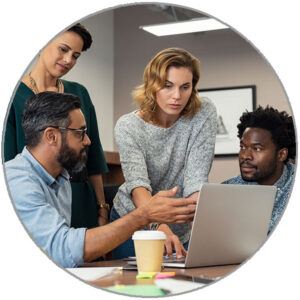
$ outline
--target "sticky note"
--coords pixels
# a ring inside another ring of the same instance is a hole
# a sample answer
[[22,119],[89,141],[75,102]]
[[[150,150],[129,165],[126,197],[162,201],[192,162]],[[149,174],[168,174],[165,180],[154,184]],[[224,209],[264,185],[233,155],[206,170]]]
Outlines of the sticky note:
[[143,272],[139,273],[136,277],[138,279],[147,279],[151,278],[150,279],[155,277],[156,273],[157,272]]
[[177,274],[174,272],[160,272],[162,273],[158,273],[155,278],[157,279],[161,279],[166,278],[173,277]]
[[163,274],[175,276],[176,274],[176,272],[161,272],[158,274]]
[[126,286],[122,286],[122,288],[117,288],[116,286],[112,286],[105,289],[107,289],[114,292],[131,295],[140,296],[164,296],[165,294],[158,286],[154,285],[124,285]]

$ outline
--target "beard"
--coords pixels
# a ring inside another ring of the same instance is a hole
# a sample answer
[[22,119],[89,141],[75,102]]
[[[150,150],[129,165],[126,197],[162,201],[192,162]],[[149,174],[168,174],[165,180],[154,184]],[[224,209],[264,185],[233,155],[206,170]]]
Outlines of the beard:
[[64,168],[70,173],[80,173],[86,166],[87,159],[86,152],[87,146],[80,150],[79,154],[77,154],[75,150],[71,148],[63,141],[62,145],[57,157],[57,160],[61,165]]
[[[251,174],[243,174],[242,170],[240,169],[240,171],[242,179],[249,182],[257,182],[259,183],[263,181],[267,180],[274,175],[277,169],[278,165],[276,160],[275,159],[266,164],[262,167],[263,166],[258,167],[254,165],[247,162],[247,165],[249,165],[253,167],[255,171]],[[241,167],[244,162],[240,163],[240,168],[242,168]]]

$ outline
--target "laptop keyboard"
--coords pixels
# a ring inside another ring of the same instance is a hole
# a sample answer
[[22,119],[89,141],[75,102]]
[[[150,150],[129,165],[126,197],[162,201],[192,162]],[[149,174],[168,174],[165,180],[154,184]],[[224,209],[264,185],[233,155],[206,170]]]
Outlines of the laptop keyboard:
[[175,254],[174,255],[170,257],[168,256],[164,256],[163,258],[163,262],[166,263],[172,263],[176,262],[179,263],[183,263],[185,262],[185,258],[184,256],[180,258],[177,258]]
[[[173,263],[175,262],[180,263],[184,263],[186,257],[177,258],[175,253],[174,252],[173,256],[170,257],[166,255],[167,256],[163,256],[163,263]],[[136,257],[129,257],[127,258],[123,258],[124,261],[130,261],[128,262],[134,261],[134,262],[136,261]]]

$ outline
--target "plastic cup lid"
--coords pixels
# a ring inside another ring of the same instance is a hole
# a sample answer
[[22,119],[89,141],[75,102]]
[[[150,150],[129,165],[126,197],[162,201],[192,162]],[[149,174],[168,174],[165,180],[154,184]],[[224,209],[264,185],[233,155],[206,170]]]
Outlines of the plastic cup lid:
[[144,230],[142,231],[138,231],[134,232],[133,236],[132,237],[133,240],[165,240],[166,238],[166,236],[164,232],[156,230]]

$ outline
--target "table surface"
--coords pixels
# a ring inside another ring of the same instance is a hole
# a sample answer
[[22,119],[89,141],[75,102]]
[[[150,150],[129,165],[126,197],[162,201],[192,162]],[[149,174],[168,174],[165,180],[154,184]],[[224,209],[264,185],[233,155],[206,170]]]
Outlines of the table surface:
[[[168,267],[163,270],[165,272],[176,272],[174,279],[178,279],[192,281],[196,278],[200,278],[203,277],[207,278],[216,279],[225,275],[229,273],[239,266],[237,265],[225,265],[221,266],[204,267],[192,268],[172,268]],[[100,278],[94,281],[90,281],[91,284],[101,287],[105,287],[112,286],[120,284],[132,285],[143,284],[153,284],[153,279],[136,279],[137,271],[132,271],[122,270],[111,275]],[[133,267],[128,265],[126,261],[120,260],[112,260],[110,261],[104,261],[85,264],[84,267]]]

